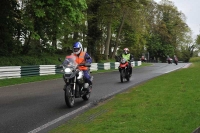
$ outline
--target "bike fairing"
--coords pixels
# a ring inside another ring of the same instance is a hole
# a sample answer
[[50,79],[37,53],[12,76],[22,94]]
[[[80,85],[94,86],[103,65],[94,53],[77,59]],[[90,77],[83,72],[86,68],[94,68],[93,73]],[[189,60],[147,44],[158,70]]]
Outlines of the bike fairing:
[[120,67],[128,67],[128,63],[126,59],[124,58],[121,59]]

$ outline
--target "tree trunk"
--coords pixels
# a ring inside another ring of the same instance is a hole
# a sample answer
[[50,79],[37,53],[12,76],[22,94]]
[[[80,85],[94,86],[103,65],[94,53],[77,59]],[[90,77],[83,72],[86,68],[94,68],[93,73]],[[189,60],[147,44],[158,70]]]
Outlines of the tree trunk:
[[125,12],[122,17],[121,23],[118,31],[115,44],[114,49],[112,55],[111,59],[112,58],[116,57],[115,56],[116,50],[117,52],[118,44],[118,40],[119,40],[122,29],[122,28],[124,24],[125,16]]
[[101,36],[101,32],[99,28],[98,27],[98,19],[97,15],[99,6],[100,6],[101,0],[97,0],[93,1],[89,4],[87,13],[89,14],[86,16],[95,16],[91,18],[88,18],[88,36],[87,34],[88,43],[87,52],[90,54],[94,61],[98,60],[97,59],[97,55],[100,53],[96,53],[98,40],[100,40]]
[[109,53],[109,49],[111,36],[111,24],[112,23],[108,22],[107,29],[107,37],[105,45],[105,59],[108,60]]

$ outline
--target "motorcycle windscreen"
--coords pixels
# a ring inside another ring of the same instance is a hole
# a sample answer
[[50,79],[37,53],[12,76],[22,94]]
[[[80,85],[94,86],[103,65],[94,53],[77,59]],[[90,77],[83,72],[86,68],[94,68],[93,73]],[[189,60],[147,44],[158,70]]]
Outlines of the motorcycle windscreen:
[[76,57],[72,55],[68,56],[67,55],[63,63],[63,66],[68,67],[76,67],[77,65],[76,60],[75,62],[76,58]]

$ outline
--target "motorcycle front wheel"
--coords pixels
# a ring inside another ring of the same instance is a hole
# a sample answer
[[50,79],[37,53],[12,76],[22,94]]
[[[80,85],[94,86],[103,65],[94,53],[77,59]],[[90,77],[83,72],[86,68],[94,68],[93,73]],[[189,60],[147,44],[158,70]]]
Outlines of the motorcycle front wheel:
[[65,101],[67,106],[71,108],[72,107],[74,106],[75,100],[75,96],[74,96],[72,88],[70,86],[66,86],[65,93],[64,92],[65,97]]
[[120,80],[122,84],[124,81],[124,70],[121,70],[120,75]]

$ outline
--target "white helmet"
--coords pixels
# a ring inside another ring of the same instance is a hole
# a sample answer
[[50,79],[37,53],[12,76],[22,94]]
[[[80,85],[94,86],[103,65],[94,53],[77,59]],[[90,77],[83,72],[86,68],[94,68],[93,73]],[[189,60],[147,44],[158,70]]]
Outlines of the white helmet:
[[129,53],[129,49],[128,48],[124,48],[124,54],[128,54]]

